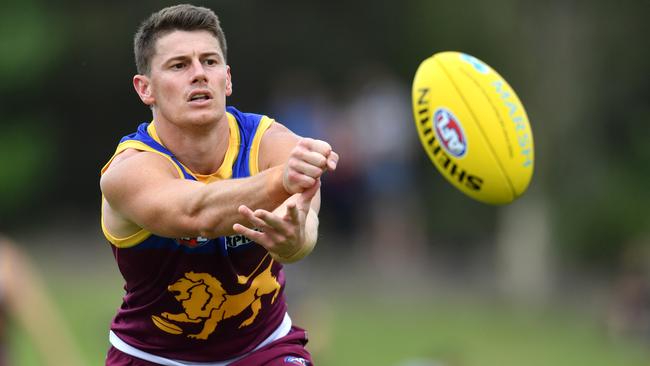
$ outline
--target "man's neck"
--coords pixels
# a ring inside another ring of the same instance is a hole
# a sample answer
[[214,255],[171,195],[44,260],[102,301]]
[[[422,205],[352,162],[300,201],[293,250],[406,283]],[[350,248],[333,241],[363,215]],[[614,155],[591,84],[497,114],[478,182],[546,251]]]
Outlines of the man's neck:
[[229,143],[230,130],[227,115],[225,112],[222,118],[211,124],[195,125],[172,123],[162,118],[154,119],[157,134],[164,146],[172,152],[177,159],[194,173],[203,174],[211,174],[217,171],[223,162]]

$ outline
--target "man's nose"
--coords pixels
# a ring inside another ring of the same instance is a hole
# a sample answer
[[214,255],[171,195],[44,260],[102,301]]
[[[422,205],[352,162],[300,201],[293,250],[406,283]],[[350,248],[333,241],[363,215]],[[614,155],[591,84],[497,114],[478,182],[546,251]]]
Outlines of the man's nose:
[[201,61],[197,59],[192,61],[192,66],[193,74],[192,81],[193,83],[200,82],[206,82],[207,80],[207,75],[205,71],[204,66]]

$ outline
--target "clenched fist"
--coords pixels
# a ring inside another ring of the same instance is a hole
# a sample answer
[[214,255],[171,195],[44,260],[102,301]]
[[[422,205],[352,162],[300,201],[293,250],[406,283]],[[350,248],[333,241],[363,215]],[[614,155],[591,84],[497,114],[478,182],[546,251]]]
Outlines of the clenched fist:
[[337,153],[333,151],[331,146],[325,141],[308,138],[302,138],[297,144],[291,152],[284,168],[283,175],[283,185],[286,191],[291,194],[299,193],[314,186],[318,180],[326,170],[335,170],[339,157]]

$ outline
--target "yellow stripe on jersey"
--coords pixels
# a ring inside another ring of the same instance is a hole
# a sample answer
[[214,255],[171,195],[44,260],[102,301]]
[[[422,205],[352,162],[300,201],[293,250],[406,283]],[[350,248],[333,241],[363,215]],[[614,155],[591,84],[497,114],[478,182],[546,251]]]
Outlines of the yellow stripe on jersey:
[[[241,139],[238,124],[234,115],[227,113],[227,117],[229,128],[229,144],[222,163],[215,173],[204,175],[193,172],[187,167],[184,165],[185,170],[200,182],[207,184],[219,180],[232,178],[232,168],[237,157],[238,156],[241,143]],[[155,127],[155,123],[152,123],[148,126],[147,131],[152,138],[159,143],[164,146],[157,134]]]
[[266,116],[262,116],[251,145],[249,157],[249,168],[251,176],[259,173],[259,167],[258,163],[259,150],[262,137],[267,129],[270,127],[274,120]]
[[125,150],[130,148],[142,151],[153,152],[158,154],[164,157],[169,160],[176,169],[178,173],[180,178],[184,178],[183,172],[181,170],[173,160],[171,157],[150,147],[144,143],[139,141],[132,140],[128,140],[119,144],[114,154],[106,165],[102,168],[101,173],[102,174],[106,171],[114,159],[117,155]]
[[221,165],[216,172],[208,175],[204,175],[195,173],[192,173],[199,181],[207,184],[219,180],[228,179],[232,177],[233,173],[232,169],[236,159],[237,159],[241,145],[241,138],[238,124],[235,116],[227,112],[227,116],[229,127],[229,140],[228,147]]
[[101,225],[103,233],[107,240],[113,245],[118,248],[127,248],[135,246],[139,244],[148,238],[152,233],[144,229],[142,229],[135,233],[127,237],[121,238],[115,236],[110,233],[105,225],[104,221],[103,212],[103,206],[105,201],[102,196],[102,204]]
[[[127,237],[121,238],[111,234],[105,224],[103,216],[103,208],[100,221],[103,233],[107,240],[113,245],[119,248],[127,248],[135,246],[149,237],[152,233],[144,229],[142,229],[135,233]],[[139,141],[129,140],[119,144],[114,154],[106,165],[102,168],[101,173],[102,174],[106,171],[116,156],[127,149],[134,149],[142,151],[153,152],[162,156],[169,160],[176,169],[180,178],[185,178],[181,170],[168,155],[158,151]],[[104,203],[104,198],[102,195],[102,208]]]

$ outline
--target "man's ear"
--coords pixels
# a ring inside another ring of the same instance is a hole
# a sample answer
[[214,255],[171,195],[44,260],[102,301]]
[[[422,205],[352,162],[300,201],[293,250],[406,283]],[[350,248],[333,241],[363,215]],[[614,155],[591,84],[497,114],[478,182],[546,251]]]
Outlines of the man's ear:
[[155,103],[155,99],[152,93],[151,83],[149,78],[145,75],[138,74],[133,77],[133,85],[140,98],[145,105],[151,106]]
[[232,81],[230,67],[229,65],[226,65],[227,69],[226,86],[225,95],[227,96],[231,96],[233,90],[233,86]]

